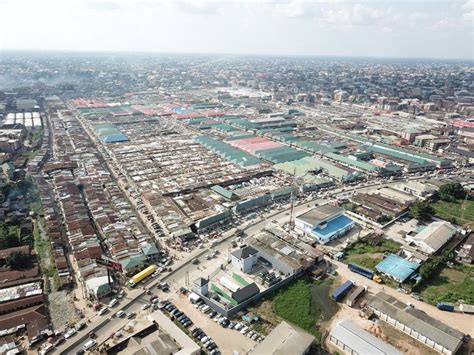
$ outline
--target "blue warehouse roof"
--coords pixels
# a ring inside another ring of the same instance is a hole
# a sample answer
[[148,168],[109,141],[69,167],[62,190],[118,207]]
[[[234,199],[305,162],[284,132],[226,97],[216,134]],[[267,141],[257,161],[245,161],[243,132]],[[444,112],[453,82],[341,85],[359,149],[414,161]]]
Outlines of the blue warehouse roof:
[[420,264],[413,262],[411,262],[397,255],[393,254],[389,254],[383,261],[376,265],[376,270],[387,275],[392,277],[397,280],[403,282],[409,278],[419,268]]
[[329,221],[321,224],[312,229],[311,233],[321,240],[326,241],[328,240],[340,231],[354,224],[354,221],[345,215],[341,215]]

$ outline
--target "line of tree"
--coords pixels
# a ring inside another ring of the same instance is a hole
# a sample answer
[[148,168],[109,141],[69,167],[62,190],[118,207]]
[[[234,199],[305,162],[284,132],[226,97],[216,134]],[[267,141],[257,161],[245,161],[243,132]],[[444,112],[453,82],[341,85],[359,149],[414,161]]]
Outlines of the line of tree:
[[465,198],[466,194],[466,192],[460,183],[448,183],[443,185],[439,188],[438,195],[439,199],[443,201],[452,202],[456,202],[457,200]]

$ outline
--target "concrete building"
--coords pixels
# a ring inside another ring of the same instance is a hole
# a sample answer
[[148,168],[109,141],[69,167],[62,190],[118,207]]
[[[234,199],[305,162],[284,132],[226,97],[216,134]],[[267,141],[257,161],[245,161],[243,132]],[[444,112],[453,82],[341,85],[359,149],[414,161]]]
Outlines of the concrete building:
[[419,249],[425,253],[430,255],[435,253],[451,239],[456,233],[456,229],[451,223],[444,221],[437,221],[431,223],[420,231],[420,232],[412,237],[409,233],[406,236],[407,241],[414,243]]
[[437,187],[428,183],[424,182],[423,183],[416,181],[411,181],[399,184],[394,187],[399,190],[415,196],[419,198],[424,199],[431,197],[438,189]]
[[248,273],[252,268],[257,260],[258,251],[254,248],[250,246],[245,246],[247,247],[241,248],[236,250],[231,253],[231,258],[233,266],[243,272]]
[[295,227],[309,236],[317,239],[320,244],[325,244],[337,238],[342,236],[355,226],[355,223],[348,217],[343,214],[344,210],[340,208],[330,205],[322,205],[300,215],[295,218]]
[[350,355],[357,354],[384,355],[401,355],[403,353],[392,346],[386,343],[348,320],[341,320],[331,331],[329,335],[329,341],[340,349],[345,353]]
[[383,321],[393,326],[428,347],[440,353],[450,355],[456,353],[462,344],[464,336],[462,332],[448,326],[440,321],[429,316],[421,310],[416,309],[397,300],[397,299],[382,292],[378,292],[368,303],[369,308]]
[[296,355],[301,355],[308,354],[315,339],[313,336],[295,327],[284,321],[276,327],[273,330],[262,342],[257,344],[253,349],[248,352],[249,355],[285,355],[289,354]]

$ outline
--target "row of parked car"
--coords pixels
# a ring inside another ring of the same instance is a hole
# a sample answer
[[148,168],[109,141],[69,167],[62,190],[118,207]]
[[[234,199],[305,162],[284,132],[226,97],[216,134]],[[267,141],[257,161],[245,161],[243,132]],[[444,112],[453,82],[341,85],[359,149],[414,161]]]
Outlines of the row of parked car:
[[[190,328],[194,323],[182,312],[174,305],[168,301],[159,302],[159,306],[168,313],[173,320],[173,318],[186,328]],[[200,341],[203,347],[212,355],[219,355],[220,351],[214,341],[208,336],[199,328],[195,327],[194,329],[190,330],[190,334],[196,339]]]
[[252,331],[248,326],[243,323],[239,322],[235,322],[230,320],[226,317],[221,315],[217,312],[213,310],[201,300],[198,300],[193,306],[199,310],[224,328],[239,330],[241,334],[247,336],[253,340],[260,342],[265,338],[256,332]]
[[51,344],[51,342],[46,343],[39,351],[39,354],[42,355],[46,354],[50,352],[56,347],[60,346],[62,344],[68,339],[72,337],[79,331],[87,327],[87,323],[81,322],[72,327],[66,328],[67,329],[63,332],[56,333],[55,336],[54,340]]

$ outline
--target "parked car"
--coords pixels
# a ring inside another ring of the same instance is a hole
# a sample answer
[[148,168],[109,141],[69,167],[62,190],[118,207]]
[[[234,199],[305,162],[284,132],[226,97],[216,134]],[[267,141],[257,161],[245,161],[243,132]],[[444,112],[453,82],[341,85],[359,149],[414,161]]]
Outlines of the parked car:
[[67,339],[71,337],[77,333],[77,330],[74,328],[70,328],[66,333],[65,331],[64,338]]
[[83,322],[79,323],[76,326],[76,330],[79,331],[87,327],[87,324]]
[[147,310],[146,309],[150,308],[151,305],[147,303],[141,306],[142,311],[143,310]]
[[122,310],[121,310],[116,313],[116,317],[117,317],[121,318],[125,316],[127,314]]
[[135,317],[136,315],[136,313],[134,312],[132,312],[127,315],[127,319],[131,319]]

